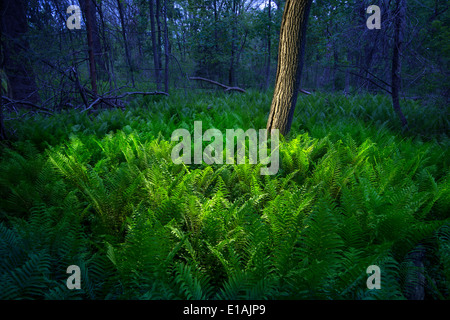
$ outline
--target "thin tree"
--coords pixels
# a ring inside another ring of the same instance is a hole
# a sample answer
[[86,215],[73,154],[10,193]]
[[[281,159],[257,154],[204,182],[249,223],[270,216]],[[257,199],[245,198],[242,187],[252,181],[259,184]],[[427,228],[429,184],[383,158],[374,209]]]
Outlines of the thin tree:
[[271,55],[271,21],[272,23],[271,11],[272,1],[270,0],[268,2],[268,17],[267,38],[267,59],[265,75],[266,76],[265,83],[265,89],[268,89],[270,81],[270,75]]
[[393,107],[399,118],[401,122],[404,129],[407,129],[408,123],[401,109],[399,97],[399,94],[401,86],[401,60],[400,58],[402,53],[403,37],[404,24],[406,7],[406,0],[396,0],[396,7],[394,13],[394,44],[392,62],[392,73],[391,88]]
[[151,37],[153,54],[153,58],[155,73],[155,77],[157,85],[157,88],[158,92],[161,88],[160,87],[160,64],[159,59],[160,61],[159,50],[157,49],[156,30],[155,16],[154,9],[154,0],[149,0],[150,17],[151,29]]
[[169,64],[170,54],[168,33],[167,16],[168,5],[167,4],[168,0],[164,0],[164,9],[163,13],[164,25],[164,43],[165,61],[165,65],[164,84],[165,92],[168,93],[169,89]]
[[280,35],[277,72],[274,94],[268,119],[267,126],[267,130],[278,129],[281,135],[286,135],[289,133],[300,87],[300,81],[303,64],[303,60],[305,44],[306,27],[312,0],[287,0],[283,14]]
[[94,54],[93,39],[93,33],[92,29],[93,21],[92,22],[93,16],[91,13],[91,9],[92,4],[90,0],[85,0],[86,18],[86,24],[88,44],[89,64],[91,87],[94,94],[97,94],[97,79],[96,81],[97,76],[95,58]]
[[122,0],[117,0],[119,15],[121,24],[122,36],[124,43],[126,58],[127,63],[129,68],[131,79],[133,87],[135,87],[133,72],[133,68],[131,63],[131,59],[128,44],[126,34],[126,29],[125,24],[123,11]]
[[97,9],[97,10],[99,14],[101,25],[101,32],[103,40],[104,46],[104,51],[105,49],[104,56],[105,66],[108,73],[108,77],[110,85],[110,90],[113,90],[113,81],[114,83],[114,87],[117,88],[117,85],[114,72],[114,66],[112,54],[112,47],[110,42],[106,34],[106,28],[105,23],[102,6],[100,4]]
[[161,0],[156,0],[156,10],[155,14],[157,30],[157,45],[158,57],[159,57],[158,61],[158,65],[159,79],[161,79],[162,65],[162,29],[160,16],[161,12]]
[[235,41],[236,43],[237,23],[237,14],[238,16],[237,5],[236,0],[232,0],[232,11],[233,19],[231,25],[231,49],[230,62],[228,78],[228,83],[230,87],[233,87],[235,83],[235,62],[236,46]]

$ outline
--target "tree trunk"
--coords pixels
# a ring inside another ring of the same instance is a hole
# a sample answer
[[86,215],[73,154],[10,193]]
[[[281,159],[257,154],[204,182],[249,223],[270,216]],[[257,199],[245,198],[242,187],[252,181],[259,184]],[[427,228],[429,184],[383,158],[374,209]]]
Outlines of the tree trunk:
[[135,86],[133,72],[133,67],[132,67],[130,54],[127,40],[126,35],[125,24],[123,11],[122,0],[117,0],[119,13],[122,29],[122,36],[124,43],[126,58],[130,73],[133,88]]
[[103,11],[101,6],[98,7],[98,12],[99,14],[102,27],[101,29],[102,33],[102,37],[104,42],[104,55],[105,68],[107,72],[110,85],[110,89],[112,92],[113,88],[113,81],[114,83],[114,87],[117,88],[117,85],[115,80],[114,71],[114,66],[112,56],[111,58],[112,53],[108,51],[111,49],[111,45],[106,35],[105,29],[106,31],[105,25]]
[[267,60],[265,76],[266,76],[265,83],[265,89],[267,90],[269,86],[270,80],[270,75],[271,55],[271,9],[271,5],[272,1],[270,0],[268,2],[268,21],[269,19],[268,25],[267,44]]
[[167,4],[168,0],[164,0],[164,11],[163,15],[164,21],[164,42],[165,62],[165,69],[164,82],[165,92],[168,93],[169,91],[169,64],[170,54],[169,49],[170,51],[169,44],[168,32],[167,19],[167,8],[168,8]]
[[277,72],[274,94],[267,124],[267,130],[279,129],[280,134],[285,135],[289,133],[300,87],[300,81],[303,64],[303,60],[307,22],[312,0],[287,0],[284,11],[281,25]]
[[28,29],[26,14],[26,2],[22,0],[3,0],[1,6],[0,14],[1,28],[1,44],[3,59],[3,65],[4,71],[8,77],[9,85],[8,89],[10,97],[15,100],[26,100],[33,103],[38,103],[40,99],[37,91],[37,87],[34,72],[31,64],[29,60],[26,56],[30,47],[28,42],[25,36]]
[[92,90],[94,94],[97,94],[97,85],[96,76],[97,78],[96,70],[96,66],[93,45],[92,24],[93,24],[91,12],[91,8],[92,4],[90,0],[86,0],[85,4],[86,14],[86,23],[88,43],[89,58],[89,62],[90,76]]
[[[83,13],[85,17],[86,27],[88,27],[88,23],[91,31],[92,44],[92,48],[95,62],[96,66],[96,77],[106,80],[107,78],[107,72],[102,46],[100,40],[99,29],[97,24],[96,15],[96,10],[97,10],[95,1],[91,0],[80,0],[79,2]],[[89,13],[87,10],[87,4],[89,4]]]
[[233,0],[233,4],[232,8],[233,14],[232,31],[231,40],[231,49],[230,64],[229,69],[228,82],[230,87],[233,87],[235,83],[235,53],[236,55],[235,48],[236,28],[237,11],[236,7],[236,0]]
[[408,125],[407,121],[401,109],[399,98],[399,94],[401,85],[401,61],[400,57],[402,53],[403,35],[404,24],[406,5],[406,0],[397,0],[396,4],[396,8],[394,14],[395,18],[394,25],[394,43],[392,63],[392,73],[391,88],[393,107],[399,118],[401,122],[404,129],[406,129]]
[[157,87],[158,92],[161,88],[160,87],[160,80],[159,59],[160,59],[159,55],[159,51],[157,50],[156,31],[155,19],[154,6],[154,0],[149,0],[150,17],[151,27],[151,37],[153,54],[153,58],[155,73],[155,78],[157,86]]
[[160,18],[161,9],[161,5],[160,0],[156,0],[156,12],[155,12],[157,31],[158,31],[157,44],[158,57],[159,57],[158,61],[158,65],[159,79],[161,79],[162,65],[162,30]]
[[[351,67],[347,66],[345,72],[345,82],[344,93],[347,94],[350,92],[350,74],[349,70],[350,68]],[[350,52],[351,51],[347,50],[347,61],[350,65],[351,61],[351,57]]]
[[213,2],[214,20],[214,42],[215,52],[217,55],[218,51],[218,32],[217,28],[218,18],[217,1],[218,0],[214,0]]

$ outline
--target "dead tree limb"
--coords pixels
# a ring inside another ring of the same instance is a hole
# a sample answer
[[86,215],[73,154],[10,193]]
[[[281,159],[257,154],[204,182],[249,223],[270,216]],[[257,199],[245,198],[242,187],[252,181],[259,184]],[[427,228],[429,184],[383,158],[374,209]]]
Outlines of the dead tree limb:
[[39,110],[42,112],[49,114],[53,114],[53,112],[51,110],[44,107],[40,106],[28,101],[22,100],[14,100],[10,98],[5,96],[1,96],[2,99],[7,101],[10,104],[16,104],[21,105],[28,106],[35,109]]
[[309,95],[313,94],[312,93],[307,91],[303,89],[300,89],[299,91],[304,94]]
[[116,101],[122,99],[130,95],[144,95],[142,96],[151,95],[164,95],[168,96],[169,94],[168,93],[155,91],[156,92],[126,92],[118,96],[106,96],[96,95],[98,96],[93,95],[93,93],[88,90],[88,93],[92,95],[94,97],[93,100],[82,112],[85,112],[91,109],[96,105],[103,103],[108,105],[111,107],[121,107],[121,105]]
[[247,92],[243,89],[238,87],[231,87],[220,83],[212,80],[200,77],[192,77],[188,78],[191,80],[195,80],[207,82],[215,85],[220,87],[224,89],[224,92],[235,91],[241,92],[243,93]]
[[156,91],[154,92],[127,92],[117,97],[119,99],[123,98],[129,95],[135,95],[137,94],[145,96],[148,95],[162,95],[169,96],[169,94],[165,92],[162,92]]

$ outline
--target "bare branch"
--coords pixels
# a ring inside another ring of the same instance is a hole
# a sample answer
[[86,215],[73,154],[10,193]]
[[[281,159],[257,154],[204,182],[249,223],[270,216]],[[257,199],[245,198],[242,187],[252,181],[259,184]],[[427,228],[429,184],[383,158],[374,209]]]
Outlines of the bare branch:
[[50,114],[54,114],[53,113],[51,110],[44,107],[39,106],[31,102],[23,100],[14,100],[10,98],[5,96],[1,96],[2,99],[7,101],[12,104],[19,104],[29,106],[35,109],[41,110],[42,112]]
[[191,80],[195,80],[207,82],[223,88],[225,92],[233,91],[237,91],[245,93],[246,92],[244,89],[237,87],[231,87],[220,83],[212,80],[200,77],[192,77],[188,78]]

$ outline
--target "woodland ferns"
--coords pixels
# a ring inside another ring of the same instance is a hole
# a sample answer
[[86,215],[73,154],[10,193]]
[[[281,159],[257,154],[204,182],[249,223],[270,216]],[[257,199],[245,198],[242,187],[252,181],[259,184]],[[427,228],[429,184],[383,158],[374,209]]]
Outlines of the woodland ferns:
[[[419,248],[425,252],[423,263],[427,297],[447,300],[450,289],[450,189],[448,163],[448,141],[420,141],[400,137],[383,124],[362,125],[358,118],[362,113],[356,102],[330,112],[353,119],[340,124],[331,119],[326,128],[310,119],[320,119],[321,106],[312,109],[313,97],[296,114],[307,131],[293,129],[290,139],[282,140],[280,146],[280,170],[276,176],[260,176],[259,165],[240,165],[174,164],[169,157],[174,144],[169,140],[171,131],[182,126],[190,130],[191,117],[209,112],[203,123],[222,129],[231,128],[252,122],[256,128],[265,120],[240,109],[242,101],[230,95],[216,98],[219,107],[208,110],[206,101],[174,101],[183,108],[162,102],[123,111],[104,111],[93,122],[86,116],[60,114],[69,123],[64,127],[69,131],[54,137],[48,145],[34,143],[42,130],[31,133],[30,142],[16,142],[13,148],[5,149],[0,158],[0,274],[1,299],[405,299],[409,293],[413,271],[408,257]],[[82,290],[68,290],[65,284],[68,265],[79,265],[82,272]],[[379,265],[383,276],[381,290],[368,290],[366,268],[371,265]],[[383,118],[384,111],[375,104],[366,107],[374,118]],[[146,114],[153,110],[162,113],[158,122]],[[177,115],[168,118],[169,109]]]

